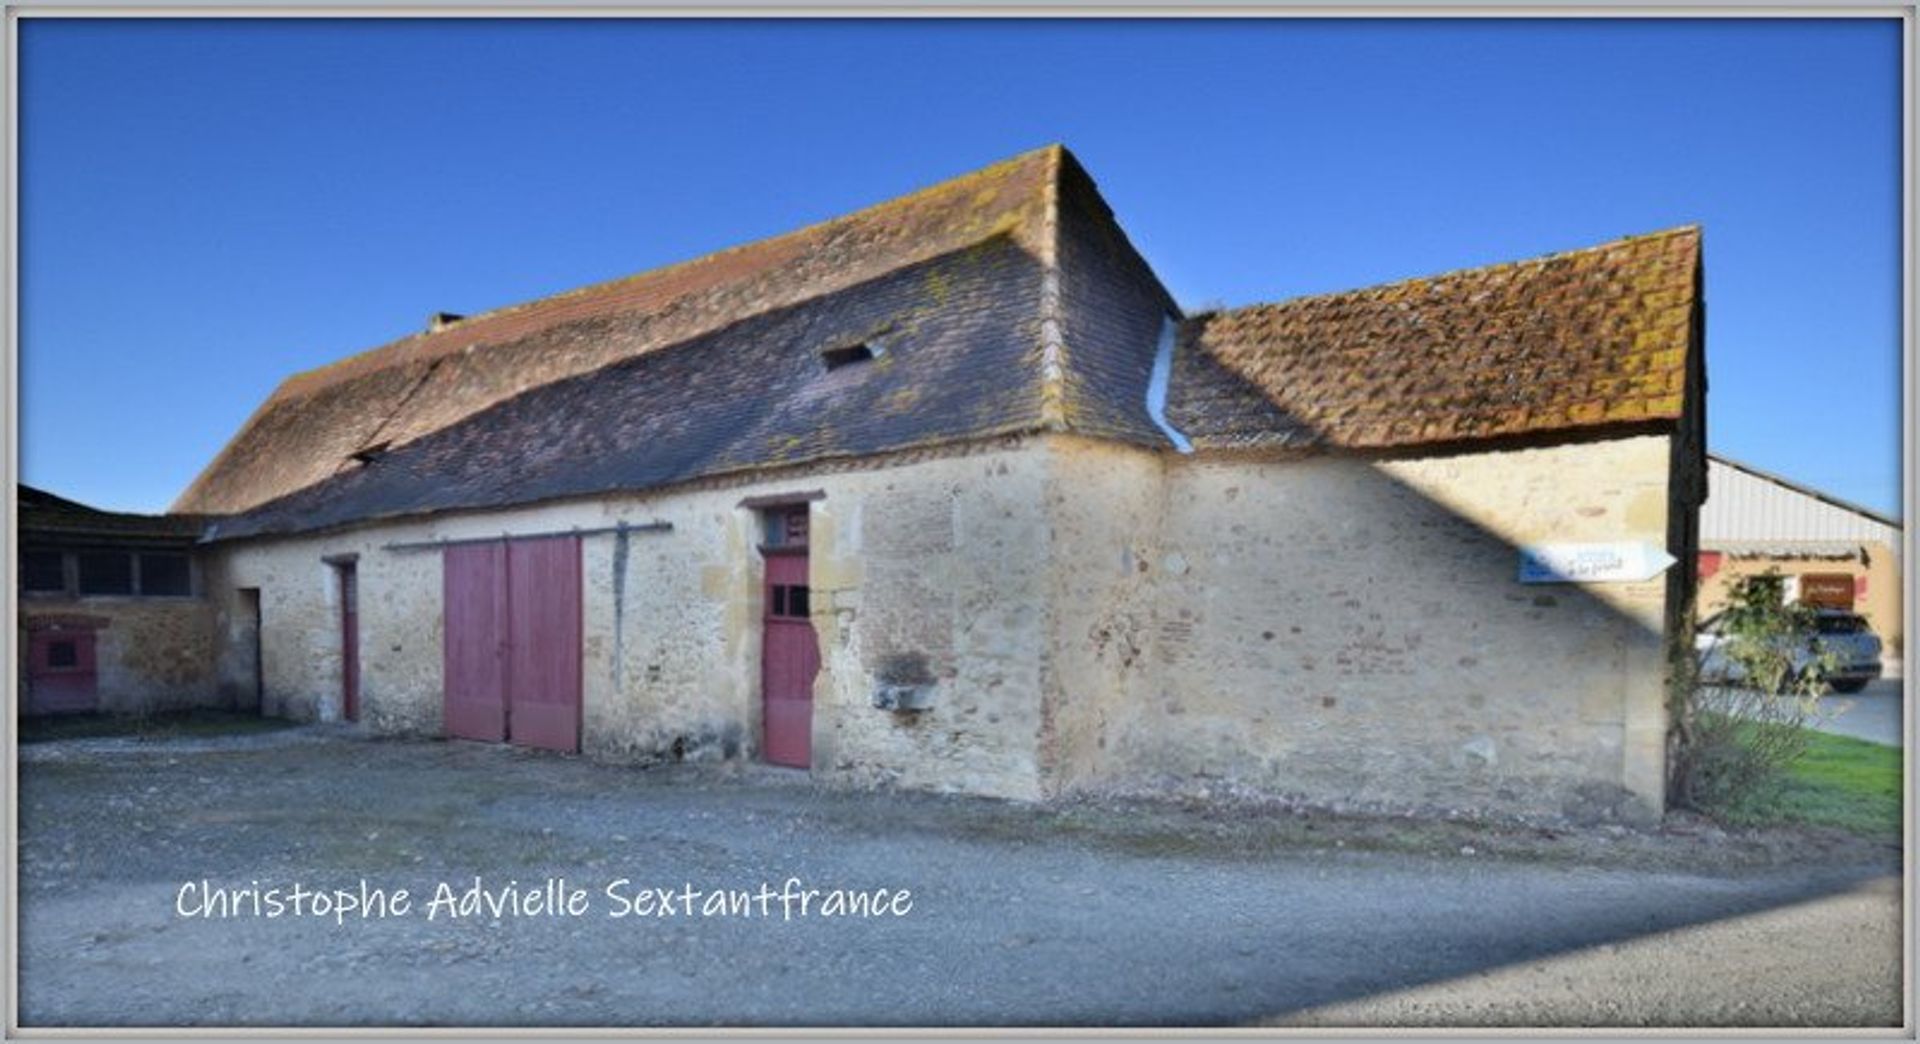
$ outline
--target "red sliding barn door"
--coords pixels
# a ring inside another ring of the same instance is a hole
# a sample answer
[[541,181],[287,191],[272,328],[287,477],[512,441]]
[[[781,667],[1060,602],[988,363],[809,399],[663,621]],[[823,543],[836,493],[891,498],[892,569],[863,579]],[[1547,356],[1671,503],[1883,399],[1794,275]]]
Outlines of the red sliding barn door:
[[768,551],[765,558],[766,584],[763,647],[763,704],[764,758],[770,763],[802,768],[811,768],[812,685],[820,664],[817,639],[809,617],[808,556],[803,545],[799,550]]
[[515,744],[569,752],[578,750],[580,732],[582,629],[579,537],[567,536],[516,540],[507,542],[509,605],[507,690],[509,695],[509,736]]
[[448,736],[577,752],[580,733],[582,628],[579,537],[566,536],[454,545],[444,551],[444,670],[445,728]]
[[508,652],[507,633],[506,545],[502,542],[450,546],[444,551],[444,713],[446,734],[451,737],[496,742],[507,738],[506,669]]

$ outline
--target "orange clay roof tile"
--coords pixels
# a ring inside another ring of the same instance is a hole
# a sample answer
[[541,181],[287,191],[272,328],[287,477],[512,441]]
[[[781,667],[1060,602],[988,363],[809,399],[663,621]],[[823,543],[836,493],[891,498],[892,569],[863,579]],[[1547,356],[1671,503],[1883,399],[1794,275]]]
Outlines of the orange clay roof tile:
[[1192,317],[1182,325],[1168,416],[1199,448],[1311,443],[1352,448],[1402,447],[1463,437],[1521,436],[1603,425],[1677,421],[1684,406],[1687,367],[1694,347],[1700,252],[1699,228],[1688,226],[1535,259]]

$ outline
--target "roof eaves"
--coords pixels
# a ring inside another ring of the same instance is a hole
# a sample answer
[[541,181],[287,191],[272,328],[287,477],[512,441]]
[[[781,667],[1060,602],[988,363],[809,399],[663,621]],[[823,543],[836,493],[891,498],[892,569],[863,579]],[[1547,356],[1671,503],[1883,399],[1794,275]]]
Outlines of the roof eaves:
[[[682,477],[650,485],[618,486],[567,492],[531,499],[413,508],[372,513],[308,527],[270,523],[248,529],[248,516],[272,506],[274,501],[244,514],[208,517],[195,542],[206,545],[340,532],[367,526],[400,523],[441,516],[512,510],[611,496],[659,495],[704,483],[729,481],[869,458],[884,462],[887,458],[1023,436],[1052,433],[1043,425],[1030,421],[1015,421],[971,432],[961,437],[934,438],[894,447],[876,453],[833,451],[776,462],[737,466]],[[237,531],[223,527],[237,525]]]

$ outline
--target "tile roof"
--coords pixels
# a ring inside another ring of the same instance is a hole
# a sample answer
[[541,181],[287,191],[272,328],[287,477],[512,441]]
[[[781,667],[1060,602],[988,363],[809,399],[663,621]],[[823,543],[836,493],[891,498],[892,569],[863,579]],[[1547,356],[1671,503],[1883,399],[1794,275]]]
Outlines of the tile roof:
[[1688,226],[1563,253],[1362,289],[1194,316],[1182,322],[1167,415],[1199,449],[1270,446],[1389,448],[1679,420],[1684,406],[1700,293],[1701,242],[1698,227]]
[[[1071,154],[1055,145],[830,222],[671,267],[463,320],[288,379],[182,496],[176,508],[226,516],[208,528],[210,540],[293,533],[377,519],[651,488],[698,478],[1031,431],[1073,432],[1161,450],[1169,443],[1145,406],[1159,332],[1180,312]],[[1167,416],[1201,450],[1278,446],[1385,448],[1678,420],[1689,393],[1699,294],[1699,231],[1687,227],[1549,257],[1180,320]],[[865,342],[879,358],[841,371],[826,366],[822,352]]]
[[350,455],[371,445],[402,445],[533,388],[684,341],[756,314],[814,299],[897,269],[1005,235],[1040,255],[1051,251],[1045,240],[1053,180],[1061,169],[1063,150],[1055,146],[1022,155],[918,192],[800,230],[614,281],[467,318],[437,331],[422,332],[286,380],[173,505],[179,511],[238,512],[324,480],[350,466]]
[[[787,464],[881,453],[1040,428],[1044,424],[1041,385],[1034,377],[1035,327],[1042,291],[1040,264],[1008,235],[900,269],[846,290],[748,318],[680,343],[531,389],[327,479],[211,525],[208,540],[308,531],[375,519],[651,488],[686,480]],[[818,355],[821,349],[863,343],[879,350],[874,360],[829,370]],[[620,337],[618,323],[597,330],[597,336]]]
[[18,489],[18,530],[24,543],[152,543],[173,544],[190,543],[201,534],[205,519],[196,515],[154,515],[105,511],[21,483]]

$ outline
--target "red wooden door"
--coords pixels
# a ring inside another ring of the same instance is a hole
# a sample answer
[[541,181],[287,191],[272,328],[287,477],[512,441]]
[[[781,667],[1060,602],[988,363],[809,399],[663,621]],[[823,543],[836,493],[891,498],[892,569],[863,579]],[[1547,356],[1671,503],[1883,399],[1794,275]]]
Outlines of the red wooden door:
[[63,713],[97,710],[97,674],[94,631],[90,629],[43,629],[30,632],[28,667],[28,712],[33,713]]
[[336,567],[339,572],[341,599],[342,683],[342,717],[348,721],[357,721],[359,714],[359,655],[357,597],[357,569],[354,563],[341,563]]
[[504,541],[450,546],[445,549],[443,574],[444,650],[444,726],[447,736],[500,743],[507,738],[506,664],[508,659],[506,546]]
[[808,556],[803,546],[795,550],[767,550],[765,560],[766,584],[763,647],[763,705],[764,757],[771,763],[802,768],[811,768],[812,684],[820,666],[816,635],[809,617]]
[[515,744],[569,752],[579,750],[582,656],[580,542],[576,535],[513,540],[507,543],[508,607],[509,611],[507,688],[509,704],[509,737]]
[[443,669],[445,730],[449,736],[571,752],[580,749],[582,621],[579,537],[566,536],[456,545],[444,550],[444,604]]

